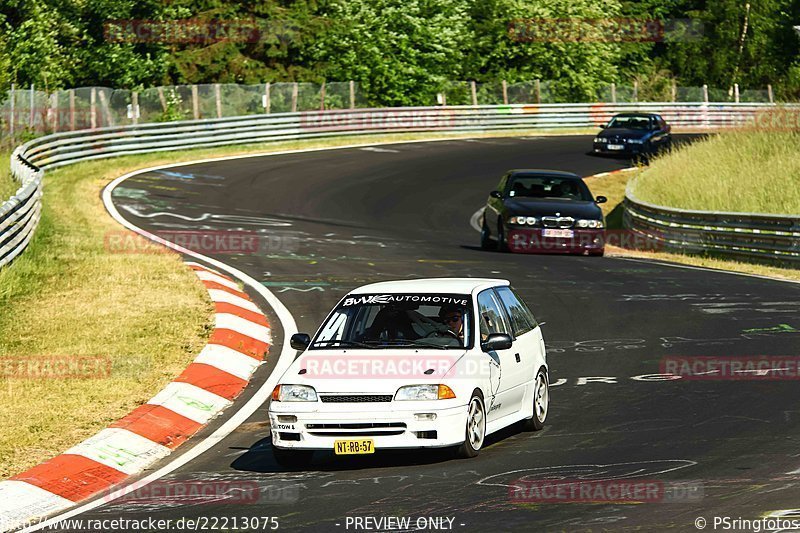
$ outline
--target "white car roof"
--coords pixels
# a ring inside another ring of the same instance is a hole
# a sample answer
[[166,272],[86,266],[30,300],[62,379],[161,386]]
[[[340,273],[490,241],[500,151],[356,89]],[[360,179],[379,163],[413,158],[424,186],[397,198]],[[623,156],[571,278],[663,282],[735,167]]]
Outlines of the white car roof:
[[415,279],[380,282],[363,286],[353,290],[350,294],[397,293],[438,293],[461,294],[470,294],[477,288],[491,286],[502,286],[509,285],[509,281],[501,279],[479,278],[427,278],[425,279]]

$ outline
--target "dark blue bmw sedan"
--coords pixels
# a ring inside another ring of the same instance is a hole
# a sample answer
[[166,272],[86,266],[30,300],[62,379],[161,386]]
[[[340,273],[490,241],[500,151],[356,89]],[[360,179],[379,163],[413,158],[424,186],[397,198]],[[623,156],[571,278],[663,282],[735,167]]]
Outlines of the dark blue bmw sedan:
[[597,154],[611,154],[632,157],[641,155],[645,156],[657,153],[671,147],[671,128],[660,115],[651,113],[625,113],[614,116],[595,138],[593,144],[593,152]]

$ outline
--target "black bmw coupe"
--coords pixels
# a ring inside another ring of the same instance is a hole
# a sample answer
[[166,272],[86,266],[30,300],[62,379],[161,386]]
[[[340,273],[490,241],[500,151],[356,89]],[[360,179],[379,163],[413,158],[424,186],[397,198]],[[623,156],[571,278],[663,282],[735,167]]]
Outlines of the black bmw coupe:
[[496,189],[490,193],[482,217],[481,248],[528,253],[576,253],[590,255],[600,255],[604,254],[605,232],[605,222],[599,204],[608,201],[604,196],[593,197],[580,176],[571,173],[548,170],[510,170],[500,181]]

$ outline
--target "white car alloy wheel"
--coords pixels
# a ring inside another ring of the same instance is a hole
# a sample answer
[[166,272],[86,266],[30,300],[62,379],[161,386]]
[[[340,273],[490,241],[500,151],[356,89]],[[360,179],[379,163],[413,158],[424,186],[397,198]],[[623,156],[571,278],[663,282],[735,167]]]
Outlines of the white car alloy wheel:
[[534,399],[535,415],[538,421],[542,424],[545,422],[547,415],[549,404],[549,387],[547,382],[547,378],[544,372],[540,371],[537,377],[534,392]]
[[471,401],[468,417],[468,438],[473,449],[478,450],[482,447],[485,434],[485,418],[482,404],[477,397]]
[[528,419],[524,421],[524,429],[528,431],[537,431],[542,429],[546,420],[549,408],[549,384],[546,372],[543,368],[538,371],[534,384],[533,397],[533,415]]
[[482,400],[478,394],[474,393],[468,406],[466,422],[465,441],[459,449],[458,454],[460,457],[469,458],[477,456],[483,444],[486,433],[486,418],[484,405]]

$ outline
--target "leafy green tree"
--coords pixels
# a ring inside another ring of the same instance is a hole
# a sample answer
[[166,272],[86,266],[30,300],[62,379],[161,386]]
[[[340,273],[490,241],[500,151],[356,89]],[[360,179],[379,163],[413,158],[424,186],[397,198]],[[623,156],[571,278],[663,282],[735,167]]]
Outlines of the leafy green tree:
[[601,3],[590,0],[473,0],[470,11],[471,46],[467,55],[464,74],[468,78],[482,80],[528,81],[533,79],[552,80],[552,89],[558,99],[567,101],[594,100],[600,87],[617,79],[620,45],[597,24],[597,20],[608,20],[621,15],[619,1],[611,0]]
[[331,21],[330,26],[310,48],[309,54],[328,80],[356,80],[372,104],[395,105],[432,105],[436,103],[436,95],[449,79],[456,79],[461,75],[465,51],[470,45],[467,11],[468,2],[461,0],[340,0],[322,7],[320,14]]

